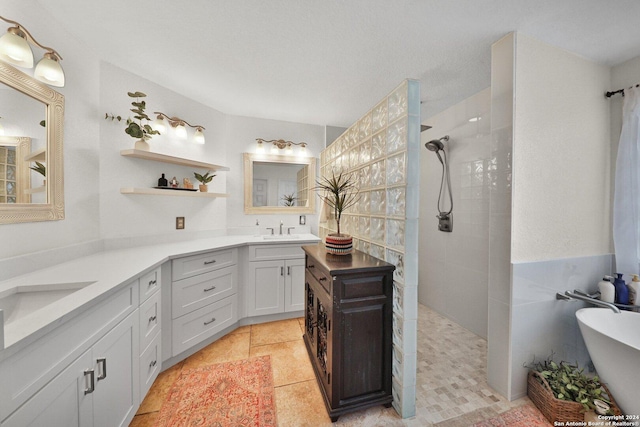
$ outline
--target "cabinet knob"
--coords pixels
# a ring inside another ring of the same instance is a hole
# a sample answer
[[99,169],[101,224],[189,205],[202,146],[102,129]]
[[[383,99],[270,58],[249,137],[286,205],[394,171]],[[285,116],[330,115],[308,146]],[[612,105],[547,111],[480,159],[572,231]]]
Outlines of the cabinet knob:
[[91,369],[89,370],[85,370],[84,372],[85,380],[88,374],[89,376],[89,387],[84,389],[84,394],[86,395],[94,392],[95,390],[95,380],[94,371],[95,370]]
[[100,370],[101,374],[97,377],[98,382],[99,381],[106,378],[107,376],[107,369],[106,358],[98,358],[96,360],[99,366],[99,368],[101,364],[101,368]]

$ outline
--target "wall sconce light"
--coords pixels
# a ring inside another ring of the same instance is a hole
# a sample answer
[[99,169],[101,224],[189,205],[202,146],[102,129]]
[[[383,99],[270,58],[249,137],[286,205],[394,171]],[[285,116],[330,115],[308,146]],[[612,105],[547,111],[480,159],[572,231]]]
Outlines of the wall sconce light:
[[298,156],[306,156],[306,147],[307,143],[303,142],[298,143],[290,141],[286,141],[282,139],[276,140],[266,140],[260,138],[256,139],[257,143],[256,152],[260,154],[265,152],[265,148],[263,143],[272,143],[270,151],[271,154],[279,154],[280,150],[284,150],[284,154],[289,155],[293,155],[293,146],[301,146],[297,152]]
[[200,125],[191,125],[186,121],[177,117],[170,117],[161,112],[154,112],[157,116],[156,120],[154,121],[153,128],[162,134],[167,130],[164,121],[165,117],[171,127],[175,128],[176,137],[177,136],[182,139],[187,139],[187,131],[185,125],[196,129],[194,136],[194,142],[198,144],[205,144],[205,139],[203,131],[205,128]]
[[39,80],[48,85],[58,87],[64,87],[65,83],[65,77],[64,72],[59,62],[62,58],[57,51],[52,48],[44,46],[37,42],[29,32],[20,24],[16,22],[0,16],[0,19],[14,26],[7,29],[7,33],[0,37],[0,59],[11,64],[24,68],[32,68],[34,60],[33,52],[31,48],[30,43],[35,45],[46,51],[41,59],[37,64],[34,71],[34,77]]

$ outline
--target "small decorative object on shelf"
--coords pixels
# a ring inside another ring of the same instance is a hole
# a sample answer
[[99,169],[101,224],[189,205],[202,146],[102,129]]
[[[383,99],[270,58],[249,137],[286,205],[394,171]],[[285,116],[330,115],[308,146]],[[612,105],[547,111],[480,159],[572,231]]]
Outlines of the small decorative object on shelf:
[[161,178],[158,179],[158,187],[167,187],[168,185],[168,181],[165,177],[165,176],[164,172],[161,177]]
[[355,179],[352,175],[341,172],[337,176],[333,172],[331,177],[322,177],[317,181],[314,189],[320,192],[320,197],[328,207],[332,209],[336,223],[337,233],[332,233],[325,237],[325,244],[327,252],[338,255],[348,255],[352,250],[352,236],[345,233],[341,233],[340,224],[341,217],[343,212],[356,204],[359,200],[359,192],[356,186]]
[[[129,109],[135,114],[134,119],[128,118],[126,121],[127,126],[124,132],[137,140],[135,144],[135,149],[140,150],[149,151],[150,147],[147,141],[152,138],[153,135],[160,135],[159,131],[153,129],[149,124],[150,120],[149,116],[145,113],[146,103],[144,100],[140,101],[139,98],[147,97],[146,94],[138,91],[127,93],[129,97],[137,99],[131,102],[131,104],[134,108]],[[105,113],[105,119],[121,121],[123,117]]]
[[173,188],[178,188],[179,186],[179,184],[175,176],[174,176],[170,182],[170,186]]
[[193,184],[190,180],[189,178],[184,178],[183,181],[183,187],[186,189],[193,189]]
[[216,175],[215,174],[211,175],[209,170],[204,175],[194,172],[194,175],[196,179],[200,182],[199,188],[200,192],[207,192],[208,188],[207,184],[213,180],[213,179]]

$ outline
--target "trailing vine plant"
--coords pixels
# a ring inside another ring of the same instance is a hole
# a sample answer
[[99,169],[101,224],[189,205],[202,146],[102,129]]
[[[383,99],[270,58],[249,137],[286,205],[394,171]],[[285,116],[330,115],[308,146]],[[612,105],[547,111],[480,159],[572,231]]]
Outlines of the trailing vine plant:
[[[130,103],[134,107],[130,109],[134,114],[133,119],[127,117],[125,132],[133,138],[147,140],[151,139],[153,135],[159,135],[160,132],[152,128],[149,123],[151,120],[149,116],[145,113],[146,106],[146,102],[139,99],[146,97],[146,94],[138,91],[134,92],[128,92],[127,95],[135,100]],[[116,115],[105,113],[105,119],[121,121],[122,119],[121,115]]]

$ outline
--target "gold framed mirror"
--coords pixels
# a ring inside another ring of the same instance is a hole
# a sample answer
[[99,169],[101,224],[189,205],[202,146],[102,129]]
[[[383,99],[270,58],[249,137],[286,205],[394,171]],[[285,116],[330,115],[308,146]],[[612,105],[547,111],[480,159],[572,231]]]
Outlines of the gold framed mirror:
[[244,194],[245,198],[244,209],[245,214],[315,214],[315,194],[314,190],[316,175],[316,159],[312,157],[304,157],[243,153],[244,165]]
[[[0,116],[7,134],[2,141],[7,142],[7,148],[17,141],[21,143],[20,154],[16,148],[16,169],[21,171],[16,178],[25,182],[15,182],[16,189],[20,186],[21,197],[10,203],[0,203],[0,224],[57,220],[64,219],[63,156],[63,140],[64,96],[30,76],[1,61],[0,62],[0,85],[10,96],[0,97]],[[25,113],[22,99],[34,102],[44,108],[40,121]],[[28,129],[41,129],[43,137],[34,139],[29,135],[11,135],[11,133],[32,132]],[[29,167],[37,165],[36,161],[45,167],[45,176],[34,174]],[[42,148],[33,151],[31,144],[39,138]],[[15,103],[14,95],[18,96],[19,102]],[[21,120],[28,120],[28,123],[20,123]],[[28,148],[24,143],[29,140]],[[24,174],[29,174],[27,179]]]

